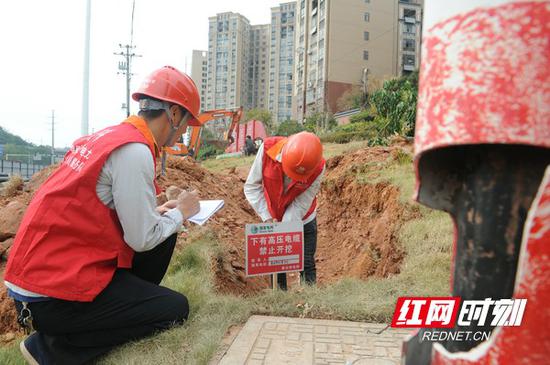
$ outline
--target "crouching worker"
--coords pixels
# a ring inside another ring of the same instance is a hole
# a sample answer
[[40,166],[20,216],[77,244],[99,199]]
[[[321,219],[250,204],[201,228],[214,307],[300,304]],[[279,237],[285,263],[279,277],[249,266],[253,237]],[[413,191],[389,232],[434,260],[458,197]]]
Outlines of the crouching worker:
[[157,208],[156,195],[159,191],[155,181],[155,162],[161,146],[172,146],[189,125],[195,125],[200,102],[196,86],[188,76],[171,67],[165,67],[152,73],[132,97],[141,104],[139,116],[131,116],[122,123],[77,140],[62,163],[37,192],[27,209],[8,259],[5,280],[10,295],[14,298],[20,325],[37,330],[21,343],[21,351],[29,364],[84,364],[123,343],[141,338],[185,321],[189,312],[188,301],[184,295],[159,285],[168,267],[176,242],[176,234],[184,220],[198,212],[199,205],[196,193],[183,192],[176,198]]
[[[244,192],[247,199],[256,212],[264,222],[271,222],[302,221],[304,225],[304,271],[300,273],[302,282],[313,285],[316,281],[315,255],[317,240],[316,200],[325,166],[325,161],[322,156],[322,146],[318,136],[308,132],[302,132],[286,138],[282,137],[270,137],[265,139],[264,143],[260,146],[244,187]],[[286,273],[277,274],[277,284],[280,289],[287,290]]]

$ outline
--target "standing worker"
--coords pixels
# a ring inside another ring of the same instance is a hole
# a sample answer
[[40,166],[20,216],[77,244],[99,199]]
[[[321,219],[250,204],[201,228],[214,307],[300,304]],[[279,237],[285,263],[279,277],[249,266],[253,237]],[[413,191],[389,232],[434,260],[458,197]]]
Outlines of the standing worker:
[[139,116],[131,116],[122,123],[81,138],[75,142],[62,163],[36,193],[25,214],[9,256],[5,277],[10,296],[14,298],[20,325],[37,330],[21,343],[21,351],[29,364],[84,364],[126,342],[139,339],[185,321],[189,312],[188,301],[184,295],[159,285],[168,267],[182,221],[199,212],[197,193],[182,192],[177,199],[156,207],[156,196],[159,192],[155,179],[155,162],[161,146],[172,146],[189,125],[196,125],[200,102],[198,91],[191,78],[172,67],[167,66],[153,72],[132,97],[140,104]]
[[[247,199],[256,212],[264,222],[284,222],[301,220],[304,225],[304,271],[300,273],[302,282],[313,285],[316,281],[315,254],[317,241],[316,200],[325,166],[325,161],[322,155],[322,146],[320,140],[315,134],[307,132],[301,132],[287,138],[283,137],[270,137],[265,139],[264,143],[260,146],[244,187],[244,192]],[[281,273],[276,275],[278,287],[283,290],[287,289],[286,273]]]

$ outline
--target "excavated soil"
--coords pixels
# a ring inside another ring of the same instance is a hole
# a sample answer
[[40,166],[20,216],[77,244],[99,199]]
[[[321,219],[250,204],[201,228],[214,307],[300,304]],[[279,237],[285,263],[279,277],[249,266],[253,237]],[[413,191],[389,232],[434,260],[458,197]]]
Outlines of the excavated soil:
[[357,182],[356,173],[364,170],[366,164],[384,163],[390,156],[392,148],[370,148],[331,158],[327,161],[326,173],[318,199],[318,242],[316,259],[319,284],[331,283],[345,277],[364,279],[371,276],[384,277],[398,272],[404,254],[397,244],[397,232],[404,219],[408,219],[404,207],[399,201],[399,189],[387,183],[366,184]]
[[[357,183],[356,174],[371,164],[384,163],[399,146],[386,148],[368,148],[329,159],[318,200],[318,239],[316,260],[319,286],[334,282],[344,277],[352,277],[363,279],[373,276],[382,277],[397,273],[404,254],[397,244],[397,231],[408,215],[404,207],[398,200],[399,192],[397,188],[387,183],[365,184]],[[215,276],[216,287],[220,292],[241,295],[250,295],[269,287],[268,277],[246,278],[244,272],[244,224],[260,222],[243,195],[243,185],[249,168],[230,168],[223,173],[212,173],[190,159],[168,159],[166,175],[159,178],[159,183],[163,189],[173,186],[191,190],[196,189],[202,199],[225,199],[225,206],[203,227],[191,225],[188,233],[183,233],[179,245],[186,245],[185,237],[208,230],[213,233],[221,244],[221,252],[213,259],[212,266]],[[14,198],[0,198],[0,246],[0,275],[3,274],[8,247],[15,234],[23,213],[33,194],[55,168],[50,168],[37,173]],[[0,334],[17,330],[12,303],[1,286],[0,291]]]

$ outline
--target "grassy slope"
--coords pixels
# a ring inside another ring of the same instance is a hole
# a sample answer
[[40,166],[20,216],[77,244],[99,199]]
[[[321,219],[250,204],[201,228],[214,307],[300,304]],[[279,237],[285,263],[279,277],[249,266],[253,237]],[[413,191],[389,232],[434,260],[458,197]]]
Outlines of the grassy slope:
[[[104,364],[207,364],[220,348],[221,341],[230,326],[244,323],[251,314],[264,314],[384,322],[388,322],[393,312],[395,301],[398,296],[410,295],[421,296],[448,294],[450,251],[452,236],[451,220],[444,214],[420,207],[421,217],[405,223],[400,232],[400,241],[406,253],[400,274],[384,279],[374,278],[365,282],[353,279],[347,279],[325,288],[307,287],[300,291],[280,292],[268,291],[255,297],[243,298],[218,294],[214,292],[210,259],[219,249],[215,236],[211,234],[195,237],[190,245],[175,254],[163,284],[188,295],[191,306],[191,316],[186,325],[165,332],[153,337],[122,347],[100,361]],[[403,203],[409,204],[414,180],[411,164],[405,159],[400,163],[394,162],[378,166],[367,167],[362,174],[357,176],[359,180],[387,180],[401,188]],[[223,160],[223,165],[208,160],[204,166],[217,170],[250,163],[250,158]],[[0,349],[0,363],[21,363],[16,346]],[[362,147],[361,143],[344,145],[327,145],[324,151],[329,155],[334,155]]]
[[[233,167],[250,166],[255,158],[254,156],[247,156],[249,157],[217,159],[209,159],[201,163],[203,167],[215,172],[219,172]],[[367,146],[366,141],[355,141],[347,144],[336,144],[334,143],[324,144],[324,154],[325,158],[329,158],[339,154],[356,150]]]

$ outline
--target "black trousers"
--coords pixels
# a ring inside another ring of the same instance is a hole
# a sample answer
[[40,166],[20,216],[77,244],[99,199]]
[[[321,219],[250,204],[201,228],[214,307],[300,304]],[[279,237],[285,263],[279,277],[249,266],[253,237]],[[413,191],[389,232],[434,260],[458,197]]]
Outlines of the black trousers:
[[[311,285],[316,283],[316,278],[315,255],[317,243],[317,223],[316,218],[304,225],[304,271],[300,272],[301,281]],[[286,273],[277,274],[277,282],[279,289],[287,290],[287,277]]]
[[[177,236],[176,233],[152,250],[135,254],[132,270],[120,269],[116,271],[110,284],[91,302],[75,302],[56,299],[28,304],[33,316],[33,324],[38,334],[41,347],[47,354],[54,364],[84,364],[105,353],[117,346],[129,341],[145,337],[159,331],[167,329],[174,325],[183,323],[188,318],[189,308],[187,298],[179,293],[158,285],[165,274],[176,243]],[[16,301],[16,307],[19,314],[22,304]]]

